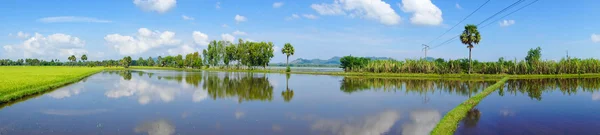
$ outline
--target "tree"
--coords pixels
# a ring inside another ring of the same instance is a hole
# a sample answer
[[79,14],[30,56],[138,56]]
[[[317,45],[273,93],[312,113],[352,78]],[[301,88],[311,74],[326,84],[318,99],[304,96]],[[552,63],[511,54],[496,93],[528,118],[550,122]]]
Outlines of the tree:
[[477,26],[472,24],[469,24],[465,26],[465,30],[463,32],[460,36],[460,39],[463,44],[467,45],[467,48],[469,48],[469,68],[468,73],[470,74],[472,70],[472,58],[471,56],[472,48],[474,48],[474,44],[477,45],[478,45],[481,40],[481,37],[479,31],[477,30]]
[[[282,48],[281,52],[286,55],[286,65],[289,70],[289,57],[290,55],[294,55],[294,53],[295,51],[293,46],[289,43],[285,43],[284,47]],[[289,72],[288,70],[287,72]]]
[[81,60],[85,62],[86,60],[87,62],[88,58],[86,54],[84,54],[81,56]]
[[141,57],[138,57],[140,58],[136,61],[136,65],[141,66],[145,66],[146,64],[145,60]]
[[157,60],[157,64],[159,67],[163,67],[164,65],[164,63],[162,59],[162,56],[158,56]]
[[76,61],[77,57],[73,55],[72,55],[69,57],[68,56],[68,60],[72,62],[73,65],[75,65],[74,61],[75,63],[77,60]]
[[131,64],[132,60],[130,56],[125,56],[127,57],[124,57],[121,61],[122,66],[125,68],[129,68],[130,64]]
[[236,50],[237,52],[236,46],[232,45],[229,45],[225,47],[225,48],[224,64],[229,67],[229,63],[233,61],[236,61],[237,60],[236,56],[237,54]]
[[147,66],[154,66],[155,64],[154,59],[153,61],[152,57],[149,57],[146,61]]

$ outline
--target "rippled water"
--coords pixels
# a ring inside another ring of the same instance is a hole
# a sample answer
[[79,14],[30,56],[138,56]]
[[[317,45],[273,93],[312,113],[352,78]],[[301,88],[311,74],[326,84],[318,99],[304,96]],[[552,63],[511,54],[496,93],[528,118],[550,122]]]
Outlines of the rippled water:
[[456,134],[481,135],[514,135],[518,134],[539,135],[600,135],[600,79],[594,78],[586,79],[547,79],[525,80],[510,80],[506,83],[505,88],[501,89],[480,102],[476,109],[480,113],[474,113],[463,120],[460,124]]
[[489,82],[472,82],[429,80],[411,80],[380,78],[361,78],[317,75],[295,75],[251,73],[203,72],[189,72],[143,70],[139,71],[115,71],[99,73],[77,83],[22,101],[0,106],[0,134],[44,134],[69,135],[92,134],[140,134],[161,135],[184,134],[322,134],[347,135],[389,134],[419,135],[428,134],[445,113],[489,84]]

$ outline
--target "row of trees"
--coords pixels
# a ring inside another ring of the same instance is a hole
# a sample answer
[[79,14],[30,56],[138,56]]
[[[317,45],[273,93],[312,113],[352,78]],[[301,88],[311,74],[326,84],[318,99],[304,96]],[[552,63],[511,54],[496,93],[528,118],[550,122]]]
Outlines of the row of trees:
[[541,48],[538,47],[530,50],[524,60],[505,60],[504,58],[500,58],[495,62],[482,62],[475,60],[471,62],[469,59],[446,60],[442,59],[430,60],[422,59],[414,60],[408,59],[403,61],[391,60],[372,60],[364,58],[349,56],[344,57],[340,60],[345,71],[350,72],[363,72],[386,73],[424,73],[453,74],[470,73],[487,74],[572,74],[595,73],[600,73],[600,60],[591,58],[587,59],[569,58],[571,57],[564,58],[558,61],[550,60],[541,60]]
[[[107,67],[120,66],[128,68],[130,66],[153,66],[162,67],[185,68],[190,68],[215,67],[228,68],[234,64],[236,68],[240,68],[245,65],[247,68],[260,67],[266,68],[274,56],[274,46],[272,42],[251,42],[240,39],[237,45],[227,41],[218,41],[214,40],[209,43],[208,48],[203,50],[201,55],[199,51],[184,55],[166,56],[159,56],[155,59],[151,57],[145,59],[141,57],[134,61],[129,55],[119,60],[87,61],[87,55],[82,55],[77,63],[78,58],[73,55],[68,57],[69,62],[61,62],[57,60],[53,60],[49,62],[43,60],[31,59],[13,61],[8,59],[0,60],[0,66],[30,65],[35,66],[61,66],[65,65],[74,66],[105,66]],[[292,45],[287,42],[281,52],[288,57],[294,54],[294,49]]]
[[230,67],[230,64],[234,64],[238,68],[245,66],[249,68],[260,66],[264,68],[268,65],[272,57],[274,57],[273,50],[274,46],[272,42],[250,42],[239,39],[238,44],[234,44],[230,42],[226,41],[213,41],[209,43],[208,48],[203,50],[202,54],[204,58],[204,63],[208,66],[214,66],[212,67],[223,65],[226,67]]

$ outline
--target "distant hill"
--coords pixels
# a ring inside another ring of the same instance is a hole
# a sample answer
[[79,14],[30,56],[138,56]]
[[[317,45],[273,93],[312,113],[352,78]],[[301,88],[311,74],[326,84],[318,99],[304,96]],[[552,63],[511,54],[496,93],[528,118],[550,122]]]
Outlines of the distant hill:
[[[305,59],[299,58],[295,60],[291,61],[290,60],[290,65],[293,66],[315,66],[324,67],[322,66],[329,67],[336,67],[340,65],[341,64],[340,61],[341,57],[336,56],[326,60],[320,59]],[[381,60],[390,59],[392,58],[384,57],[367,57],[365,58],[369,58],[373,60]],[[272,66],[285,66],[285,63],[275,63],[273,64],[269,64]]]

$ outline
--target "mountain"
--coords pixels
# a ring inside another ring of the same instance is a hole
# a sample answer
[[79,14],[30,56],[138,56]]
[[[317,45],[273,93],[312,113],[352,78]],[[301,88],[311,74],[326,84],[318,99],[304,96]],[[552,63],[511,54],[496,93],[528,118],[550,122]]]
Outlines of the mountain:
[[[340,65],[341,64],[340,61],[341,57],[336,56],[329,59],[324,60],[322,59],[305,59],[299,58],[295,60],[291,61],[290,60],[290,65],[293,66],[329,66],[336,67]],[[381,60],[390,59],[392,58],[384,57],[367,57],[365,58],[369,58],[373,60]],[[285,66],[285,63],[275,63],[273,64],[269,64],[272,66]]]

